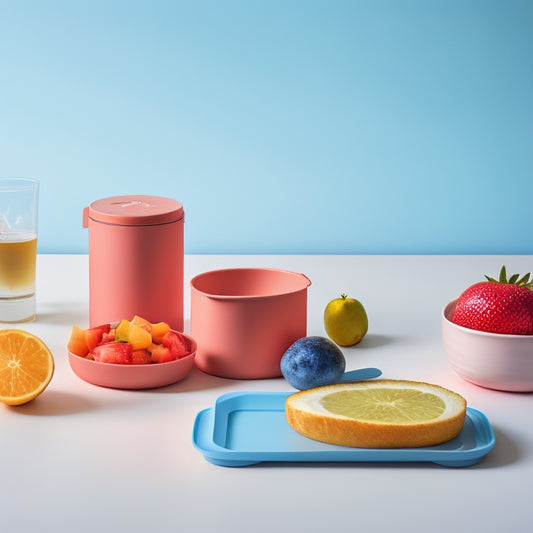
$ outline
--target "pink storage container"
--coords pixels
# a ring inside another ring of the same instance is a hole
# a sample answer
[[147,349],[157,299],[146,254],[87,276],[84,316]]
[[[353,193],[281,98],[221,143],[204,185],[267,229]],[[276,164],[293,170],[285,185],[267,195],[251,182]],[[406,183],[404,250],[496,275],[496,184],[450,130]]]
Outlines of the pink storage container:
[[89,229],[89,322],[91,327],[101,324],[131,318],[137,314],[152,322],[166,321],[174,330],[183,331],[183,303],[184,213],[182,204],[174,199],[142,195],[113,196],[95,201],[83,210],[83,226]]
[[199,274],[191,280],[191,334],[198,344],[196,359],[196,365],[204,372],[222,377],[237,379],[261,379],[281,376],[280,362],[284,353],[294,341],[307,335],[307,290],[311,282],[305,275],[284,270],[268,268],[238,268],[217,270]]

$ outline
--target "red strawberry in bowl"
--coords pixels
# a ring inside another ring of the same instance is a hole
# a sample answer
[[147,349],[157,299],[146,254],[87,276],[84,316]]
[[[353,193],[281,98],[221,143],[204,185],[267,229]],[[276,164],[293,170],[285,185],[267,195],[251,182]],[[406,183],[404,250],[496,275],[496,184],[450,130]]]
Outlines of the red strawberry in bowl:
[[502,334],[533,335],[533,279],[531,282],[529,273],[519,279],[519,275],[515,274],[508,279],[504,265],[497,280],[486,275],[487,281],[476,283],[465,290],[458,299],[452,320],[455,324],[468,328],[481,331]]

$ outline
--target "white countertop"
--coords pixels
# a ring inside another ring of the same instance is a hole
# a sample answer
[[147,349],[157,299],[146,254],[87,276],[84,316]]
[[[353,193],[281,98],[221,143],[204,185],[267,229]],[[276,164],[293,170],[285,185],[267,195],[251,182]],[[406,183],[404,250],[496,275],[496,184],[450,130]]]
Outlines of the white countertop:
[[189,280],[198,272],[241,265],[283,268],[305,273],[312,280],[308,300],[308,335],[325,335],[321,319],[326,303],[343,291],[363,302],[369,317],[369,332],[360,345],[344,349],[348,370],[372,365],[383,370],[383,378],[420,380],[439,384],[464,395],[469,405],[487,415],[496,436],[496,446],[480,463],[466,468],[450,468],[424,463],[261,464],[236,469],[209,464],[192,445],[192,427],[198,411],[211,406],[219,395],[233,391],[290,391],[284,379],[237,381],[206,375],[196,369],[183,381],[168,387],[146,391],[127,391],[99,388],[80,380],[69,367],[65,347],[73,324],[88,327],[88,261],[85,255],[42,255],[38,257],[37,321],[19,326],[41,337],[55,354],[56,372],[47,390],[33,402],[17,407],[0,406],[0,530],[8,532],[86,532],[111,531],[164,533],[181,531],[244,532],[300,531],[305,532],[346,531],[448,532],[452,531],[525,532],[531,528],[531,490],[533,486],[533,395],[526,393],[508,393],[484,389],[460,379],[447,364],[441,340],[441,309],[467,286],[482,279],[484,274],[496,275],[504,263],[509,273],[526,273],[533,268],[532,256],[185,256],[185,332],[189,326]]

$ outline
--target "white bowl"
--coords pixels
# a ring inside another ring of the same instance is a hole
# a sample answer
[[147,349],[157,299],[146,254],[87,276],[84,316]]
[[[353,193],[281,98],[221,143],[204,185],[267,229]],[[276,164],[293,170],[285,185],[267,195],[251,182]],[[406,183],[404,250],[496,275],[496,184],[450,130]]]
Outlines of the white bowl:
[[463,327],[453,323],[452,319],[457,299],[446,305],[442,313],[442,332],[444,348],[448,362],[459,375],[466,380],[482,387],[506,391],[525,392],[533,392],[533,335],[520,335],[500,334],[483,332]]

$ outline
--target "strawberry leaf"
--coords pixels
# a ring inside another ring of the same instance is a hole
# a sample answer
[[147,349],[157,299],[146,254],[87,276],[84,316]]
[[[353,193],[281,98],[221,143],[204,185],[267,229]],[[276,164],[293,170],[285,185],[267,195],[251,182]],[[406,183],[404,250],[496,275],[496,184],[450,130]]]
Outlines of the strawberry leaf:
[[497,283],[510,284],[520,286],[527,288],[533,292],[533,278],[530,279],[531,273],[528,273],[519,279],[519,274],[514,274],[508,279],[505,265],[503,265],[500,271],[498,279],[485,275],[485,278],[490,282]]
[[502,283],[507,283],[507,278],[506,269],[505,265],[503,265],[500,272],[499,278],[499,282]]
[[517,281],[519,277],[519,274],[515,274],[511,276],[508,281],[509,284],[516,284]]
[[515,283],[518,285],[527,285],[529,281],[530,273],[529,273],[525,275],[522,278]]

